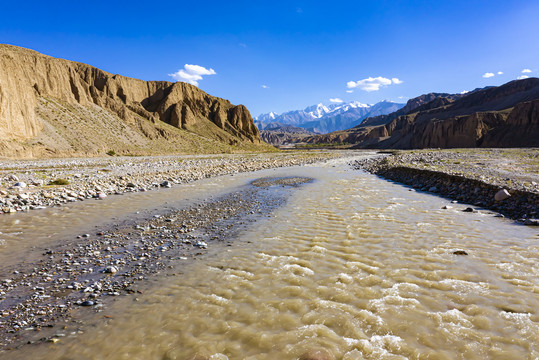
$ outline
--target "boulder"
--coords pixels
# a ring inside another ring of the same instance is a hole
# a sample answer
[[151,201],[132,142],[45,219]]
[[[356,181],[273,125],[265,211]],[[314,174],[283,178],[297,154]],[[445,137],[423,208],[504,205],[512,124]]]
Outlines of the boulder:
[[507,199],[511,196],[509,192],[505,189],[501,189],[496,193],[494,197],[495,201],[502,201]]

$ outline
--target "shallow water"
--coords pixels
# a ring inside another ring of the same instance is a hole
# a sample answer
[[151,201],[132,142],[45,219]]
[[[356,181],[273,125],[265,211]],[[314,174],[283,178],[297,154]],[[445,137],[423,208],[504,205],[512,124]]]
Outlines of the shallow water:
[[[537,230],[486,214],[460,212],[466,205],[452,204],[453,209],[441,210],[448,200],[418,192],[350,168],[341,160],[322,165],[275,170],[273,176],[311,176],[316,180],[297,189],[287,205],[245,232],[227,251],[212,255],[183,269],[183,275],[158,279],[152,289],[135,299],[134,295],[122,297],[106,312],[114,317],[76,336],[63,338],[59,343],[21,350],[20,356],[67,359],[188,359],[196,355],[214,359],[296,359],[308,350],[325,348],[337,359],[536,359],[539,355],[539,238]],[[453,255],[455,250],[465,250],[469,256]]]

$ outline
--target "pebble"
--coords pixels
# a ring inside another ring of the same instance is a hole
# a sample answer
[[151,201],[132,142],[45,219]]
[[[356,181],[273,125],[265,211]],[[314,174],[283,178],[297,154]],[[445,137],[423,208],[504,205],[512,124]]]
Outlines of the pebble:
[[161,183],[160,184],[161,187],[170,188],[172,187],[172,184],[168,181],[164,181]]
[[107,273],[114,274],[118,272],[118,268],[117,268],[113,266],[109,266],[105,268],[104,272]]
[[81,301],[80,306],[94,306],[95,304],[95,302],[91,300],[86,300],[82,302]]
[[511,196],[509,192],[505,189],[501,189],[496,193],[494,197],[495,201],[502,201],[507,199]]
[[203,241],[196,241],[193,245],[193,246],[198,247],[202,249],[206,249],[207,247],[207,243]]
[[533,226],[539,226],[539,219],[526,219],[523,221],[524,225]]
[[455,255],[468,255],[468,253],[466,251],[462,250],[457,250],[452,253]]

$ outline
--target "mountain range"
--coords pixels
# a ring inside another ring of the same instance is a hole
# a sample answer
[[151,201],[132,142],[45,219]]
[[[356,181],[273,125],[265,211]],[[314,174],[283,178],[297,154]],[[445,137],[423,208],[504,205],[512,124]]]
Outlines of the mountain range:
[[520,80],[515,80],[500,86],[480,89],[464,94],[429,93],[409,100],[405,107],[391,114],[366,119],[359,125],[351,129],[302,138],[298,141],[314,144],[341,143],[352,144],[352,148],[389,148],[402,149],[425,148],[492,147],[539,147],[539,78],[528,78]]
[[388,101],[384,101],[371,105],[364,104],[355,101],[350,103],[325,105],[321,103],[317,105],[310,106],[302,110],[295,110],[286,112],[280,115],[272,112],[255,117],[255,123],[260,130],[267,130],[271,127],[273,130],[277,130],[276,124],[298,127],[313,133],[323,134],[334,131],[348,129],[361,123],[364,118],[391,113],[399,109],[405,105]]

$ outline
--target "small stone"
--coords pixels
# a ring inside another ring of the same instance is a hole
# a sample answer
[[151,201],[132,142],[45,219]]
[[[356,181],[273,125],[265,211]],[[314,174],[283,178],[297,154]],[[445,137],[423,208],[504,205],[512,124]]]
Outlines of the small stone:
[[495,201],[502,201],[510,197],[511,196],[509,192],[505,189],[501,189],[496,193],[494,197]]
[[469,207],[468,207],[465,209],[461,211],[466,212],[475,212],[475,210],[473,208]]
[[118,272],[118,269],[116,267],[112,266],[109,266],[105,268],[104,272],[107,273],[113,274]]
[[539,219],[527,219],[524,221],[524,225],[533,226],[539,226]]
[[428,191],[431,192],[436,192],[438,190],[437,187],[433,186],[429,188]]
[[99,193],[97,196],[98,199],[103,199],[107,197],[108,196],[104,193]]
[[18,182],[19,180],[19,178],[15,175],[13,174],[9,176],[8,179],[8,180]]
[[161,183],[160,184],[161,187],[170,188],[172,187],[172,184],[168,181],[164,181]]
[[446,205],[441,208],[441,209],[448,210],[446,209],[450,209],[453,207],[449,206]]
[[206,249],[208,244],[203,241],[198,241],[193,244],[196,247],[198,247],[202,249]]
[[468,255],[468,253],[466,251],[462,250],[457,250],[452,253],[455,255]]
[[27,187],[27,184],[23,182],[17,182],[12,186],[17,187],[23,188]]
[[83,238],[87,238],[90,237],[90,234],[83,234],[82,236]]
[[80,306],[94,306],[95,304],[95,302],[90,300],[87,300],[83,301],[81,304],[80,302]]

